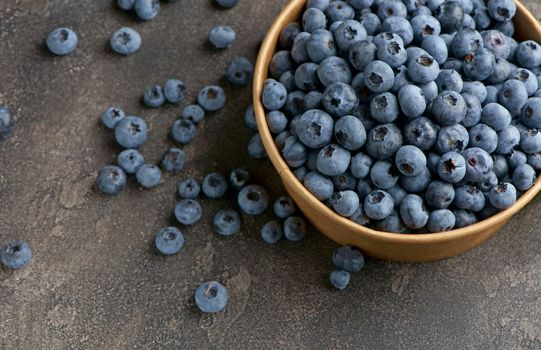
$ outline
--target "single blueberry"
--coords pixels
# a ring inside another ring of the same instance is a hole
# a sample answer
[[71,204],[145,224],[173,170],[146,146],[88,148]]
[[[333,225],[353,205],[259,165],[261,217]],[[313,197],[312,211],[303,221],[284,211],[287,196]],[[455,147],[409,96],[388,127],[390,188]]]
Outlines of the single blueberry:
[[179,173],[184,167],[186,162],[186,156],[183,150],[174,147],[170,147],[163,156],[161,164],[163,169],[169,173],[174,175]]
[[346,288],[349,283],[350,279],[350,273],[346,271],[342,270],[335,270],[331,272],[329,276],[329,280],[333,287],[339,290],[342,290]]
[[5,268],[14,270],[23,268],[29,264],[31,260],[33,255],[32,250],[30,246],[26,241],[22,240],[10,240],[4,245],[0,249],[0,262]]
[[267,209],[268,205],[268,196],[266,191],[261,187],[257,185],[248,185],[242,189],[239,193],[237,197],[237,201],[241,210],[245,213],[249,215],[258,215],[262,213]]
[[215,199],[223,197],[226,191],[227,191],[228,185],[227,181],[223,175],[219,173],[210,173],[204,177],[202,184],[202,190],[205,195],[209,198]]
[[118,155],[117,160],[118,165],[128,174],[135,174],[139,167],[143,165],[145,161],[143,155],[135,149],[128,149],[123,151]]
[[116,124],[121,120],[125,118],[126,116],[123,110],[119,108],[115,107],[109,107],[102,115],[102,121],[105,126],[110,129],[114,129]]
[[262,226],[260,233],[261,237],[266,243],[271,244],[275,244],[281,239],[283,235],[283,231],[282,226],[279,222],[275,220],[271,220]]
[[4,106],[0,105],[0,140],[4,139],[5,138],[10,135],[13,129],[14,125],[14,120],[12,115],[8,108]]
[[243,86],[247,85],[252,81],[253,71],[253,64],[247,58],[240,56],[235,56],[230,62],[227,67],[225,73],[226,78],[232,85],[237,86]]
[[198,181],[193,178],[189,178],[179,183],[178,182],[177,191],[180,197],[186,199],[194,199],[198,197],[201,190],[201,187]]
[[215,232],[223,236],[231,236],[239,232],[241,225],[241,220],[239,214],[235,210],[229,209],[225,209],[217,212],[214,217],[213,224]]
[[175,79],[170,79],[166,81],[163,90],[164,96],[167,101],[171,103],[178,104],[186,97],[187,93],[187,89],[185,84],[181,80]]
[[175,217],[181,224],[186,225],[193,225],[201,219],[202,215],[202,209],[200,205],[196,200],[192,199],[183,199],[175,205],[174,213]]
[[200,310],[206,313],[215,313],[220,311],[224,309],[228,301],[229,296],[227,289],[223,285],[218,282],[214,281],[210,281],[202,284],[196,289],[194,297],[196,304]]
[[236,33],[231,27],[227,26],[215,26],[209,33],[208,38],[211,44],[217,49],[225,49],[230,47],[234,42],[236,38]]
[[224,107],[226,100],[226,96],[224,90],[219,86],[207,86],[200,90],[197,97],[197,101],[200,106],[206,111],[213,112],[219,110]]
[[365,262],[364,257],[362,253],[358,248],[351,246],[343,246],[333,251],[332,259],[333,263],[336,268],[350,272],[357,272],[361,271],[364,266]]
[[157,15],[160,9],[160,0],[136,0],[134,8],[137,15],[141,20],[148,21],[154,19]]
[[295,242],[303,239],[306,233],[306,225],[305,221],[301,218],[297,216],[290,216],[284,221],[283,228],[284,235],[289,241],[293,241]]
[[315,171],[310,171],[304,178],[303,183],[306,189],[320,201],[325,201],[329,199],[332,195],[334,191],[334,186],[332,181],[326,177]]
[[159,85],[152,85],[154,86],[147,87],[144,92],[143,96],[143,100],[146,106],[153,108],[156,108],[162,106],[165,102],[166,101],[162,87]]
[[406,226],[412,229],[419,229],[423,227],[427,224],[429,218],[429,214],[423,203],[423,199],[417,195],[413,194],[408,194],[402,201],[400,207],[400,214],[403,221]]
[[142,41],[141,37],[139,33],[133,29],[129,27],[122,27],[113,33],[110,40],[110,43],[112,50],[121,55],[125,56],[130,55],[138,51],[141,45]]
[[368,217],[375,220],[380,220],[384,219],[392,213],[394,206],[394,201],[392,196],[388,193],[379,189],[368,194],[364,200],[363,209]]
[[448,152],[443,154],[439,160],[437,166],[437,173],[442,180],[452,184],[457,183],[461,181],[464,177],[466,173],[466,166],[464,157],[460,154],[456,152]]
[[488,196],[490,202],[495,208],[500,209],[506,209],[512,206],[516,201],[517,197],[517,193],[515,187],[510,183],[502,182],[495,185],[489,193]]
[[173,140],[178,143],[182,145],[190,143],[195,137],[197,132],[197,129],[194,123],[187,119],[178,119],[172,124],[170,134]]
[[154,239],[155,246],[158,252],[164,255],[173,255],[178,253],[184,244],[184,237],[181,231],[175,227],[166,227],[159,230]]
[[50,52],[56,55],[60,56],[67,55],[73,52],[77,48],[78,42],[78,38],[75,32],[68,28],[62,27],[56,29],[49,33],[46,39],[46,44]]
[[427,227],[430,232],[444,232],[452,230],[455,225],[456,221],[455,217],[452,211],[445,209],[439,209],[431,212],[427,223]]
[[282,196],[275,201],[273,205],[273,210],[276,216],[280,218],[284,219],[294,214],[295,210],[295,205],[293,201],[290,197],[284,196]]

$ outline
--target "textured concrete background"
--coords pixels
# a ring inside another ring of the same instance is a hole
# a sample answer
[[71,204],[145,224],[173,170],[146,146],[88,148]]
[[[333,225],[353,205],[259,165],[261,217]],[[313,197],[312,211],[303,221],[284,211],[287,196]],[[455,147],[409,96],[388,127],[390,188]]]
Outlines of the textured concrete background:
[[[454,259],[428,264],[403,264],[369,260],[364,271],[354,276],[348,290],[336,293],[328,286],[327,276],[331,269],[330,255],[337,246],[311,229],[303,244],[281,242],[275,247],[266,246],[259,238],[259,226],[271,217],[246,218],[241,235],[225,239],[216,236],[209,225],[216,210],[232,205],[230,200],[204,201],[205,218],[197,226],[183,229],[187,242],[180,255],[166,259],[151,253],[151,240],[156,229],[171,223],[176,181],[191,175],[201,178],[207,172],[248,164],[258,183],[267,187],[276,198],[282,190],[268,161],[248,161],[244,150],[251,133],[243,126],[242,113],[250,101],[249,89],[233,90],[220,79],[227,62],[236,53],[255,59],[257,41],[285,1],[242,1],[236,9],[223,12],[210,5],[211,0],[184,0],[163,7],[157,19],[146,24],[112,7],[112,0],[0,0],[0,102],[9,104],[16,114],[17,127],[12,137],[0,145],[0,241],[20,237],[30,241],[36,254],[31,265],[21,272],[0,271],[0,349],[305,349],[334,348],[367,349],[541,349],[541,226],[539,198],[519,214],[499,234],[479,248]],[[229,102],[224,110],[209,117],[199,126],[199,136],[186,149],[190,163],[185,172],[174,179],[168,178],[156,190],[142,191],[132,181],[128,191],[116,198],[106,198],[93,190],[94,175],[101,166],[113,162],[117,151],[110,132],[100,127],[99,116],[108,105],[121,105],[127,112],[145,117],[151,128],[151,138],[142,150],[150,161],[157,162],[168,144],[167,131],[181,108],[169,106],[155,111],[142,107],[139,99],[145,86],[178,76],[190,86],[190,101],[202,85],[219,82],[227,88]],[[206,279],[218,279],[227,285],[232,296],[226,311],[214,316],[203,316],[192,303],[192,294],[198,284]],[[75,28],[81,40],[76,54],[62,58],[53,57],[42,47],[43,37],[52,29],[63,24]],[[110,34],[120,25],[132,25],[143,35],[143,48],[135,55],[124,59],[111,53],[107,45]],[[205,42],[208,29],[217,24],[233,25],[239,38],[232,49],[221,52],[211,51]],[[539,17],[541,8],[529,1]]]

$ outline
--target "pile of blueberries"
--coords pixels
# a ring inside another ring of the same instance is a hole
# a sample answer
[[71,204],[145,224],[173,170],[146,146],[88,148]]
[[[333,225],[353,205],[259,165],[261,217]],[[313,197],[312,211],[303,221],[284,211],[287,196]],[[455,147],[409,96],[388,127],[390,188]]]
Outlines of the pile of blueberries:
[[353,0],[344,1],[309,0],[300,23],[290,23],[281,33],[278,50],[272,58],[262,97],[269,129],[275,136],[275,144],[296,176],[313,195],[340,215],[380,231],[399,233],[422,233],[447,231],[471,225],[513,205],[522,194],[534,185],[541,163],[541,45],[531,40],[518,43],[513,37],[516,8],[513,0]]

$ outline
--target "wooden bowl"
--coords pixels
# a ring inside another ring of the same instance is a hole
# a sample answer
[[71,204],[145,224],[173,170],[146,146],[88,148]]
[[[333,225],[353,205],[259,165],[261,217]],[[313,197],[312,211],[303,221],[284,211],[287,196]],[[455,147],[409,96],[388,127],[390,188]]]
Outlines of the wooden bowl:
[[[320,231],[339,244],[357,246],[367,254],[377,258],[399,261],[417,262],[438,260],[460,254],[480,244],[495,233],[516,213],[532,200],[541,189],[541,176],[539,176],[534,186],[527,192],[511,207],[488,219],[467,227],[442,233],[420,234],[403,234],[380,232],[357,224],[338,215],[313,196],[293,174],[275,145],[265,119],[265,112],[260,100],[264,82],[267,78],[270,60],[275,52],[281,30],[289,23],[298,21],[305,6],[307,0],[291,0],[285,7],[273,23],[260,50],[255,70],[253,89],[253,101],[257,124],[263,144],[288,193],[311,223]],[[535,17],[517,0],[517,11],[514,21],[516,29],[515,37],[521,41],[529,39],[541,42],[541,27]]]

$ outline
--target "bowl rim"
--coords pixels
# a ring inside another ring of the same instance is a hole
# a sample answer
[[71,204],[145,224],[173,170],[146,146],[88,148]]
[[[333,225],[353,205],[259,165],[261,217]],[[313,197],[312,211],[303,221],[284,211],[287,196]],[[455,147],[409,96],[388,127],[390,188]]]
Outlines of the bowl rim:
[[[315,206],[316,212],[324,212],[339,224],[347,228],[355,235],[364,235],[375,240],[406,244],[422,244],[452,241],[469,236],[502,224],[527,205],[541,190],[541,176],[538,177],[534,185],[518,199],[514,205],[486,219],[469,226],[444,232],[430,233],[396,233],[374,230],[356,223],[347,218],[340,216],[311,194],[295,176],[283,159],[275,144],[274,139],[266,123],[265,111],[261,101],[261,96],[264,82],[268,76],[268,67],[272,56],[275,52],[281,30],[288,24],[292,22],[290,18],[290,13],[300,11],[305,5],[308,0],[290,0],[284,7],[273,22],[260,48],[254,72],[253,91],[253,105],[258,129],[262,142],[269,157],[282,181],[291,181],[293,186],[297,187],[302,195],[310,199],[311,204]],[[520,1],[515,0],[518,12],[527,17],[528,21],[536,24],[538,30],[541,31],[541,25],[524,5]],[[310,219],[310,215],[305,215]]]

